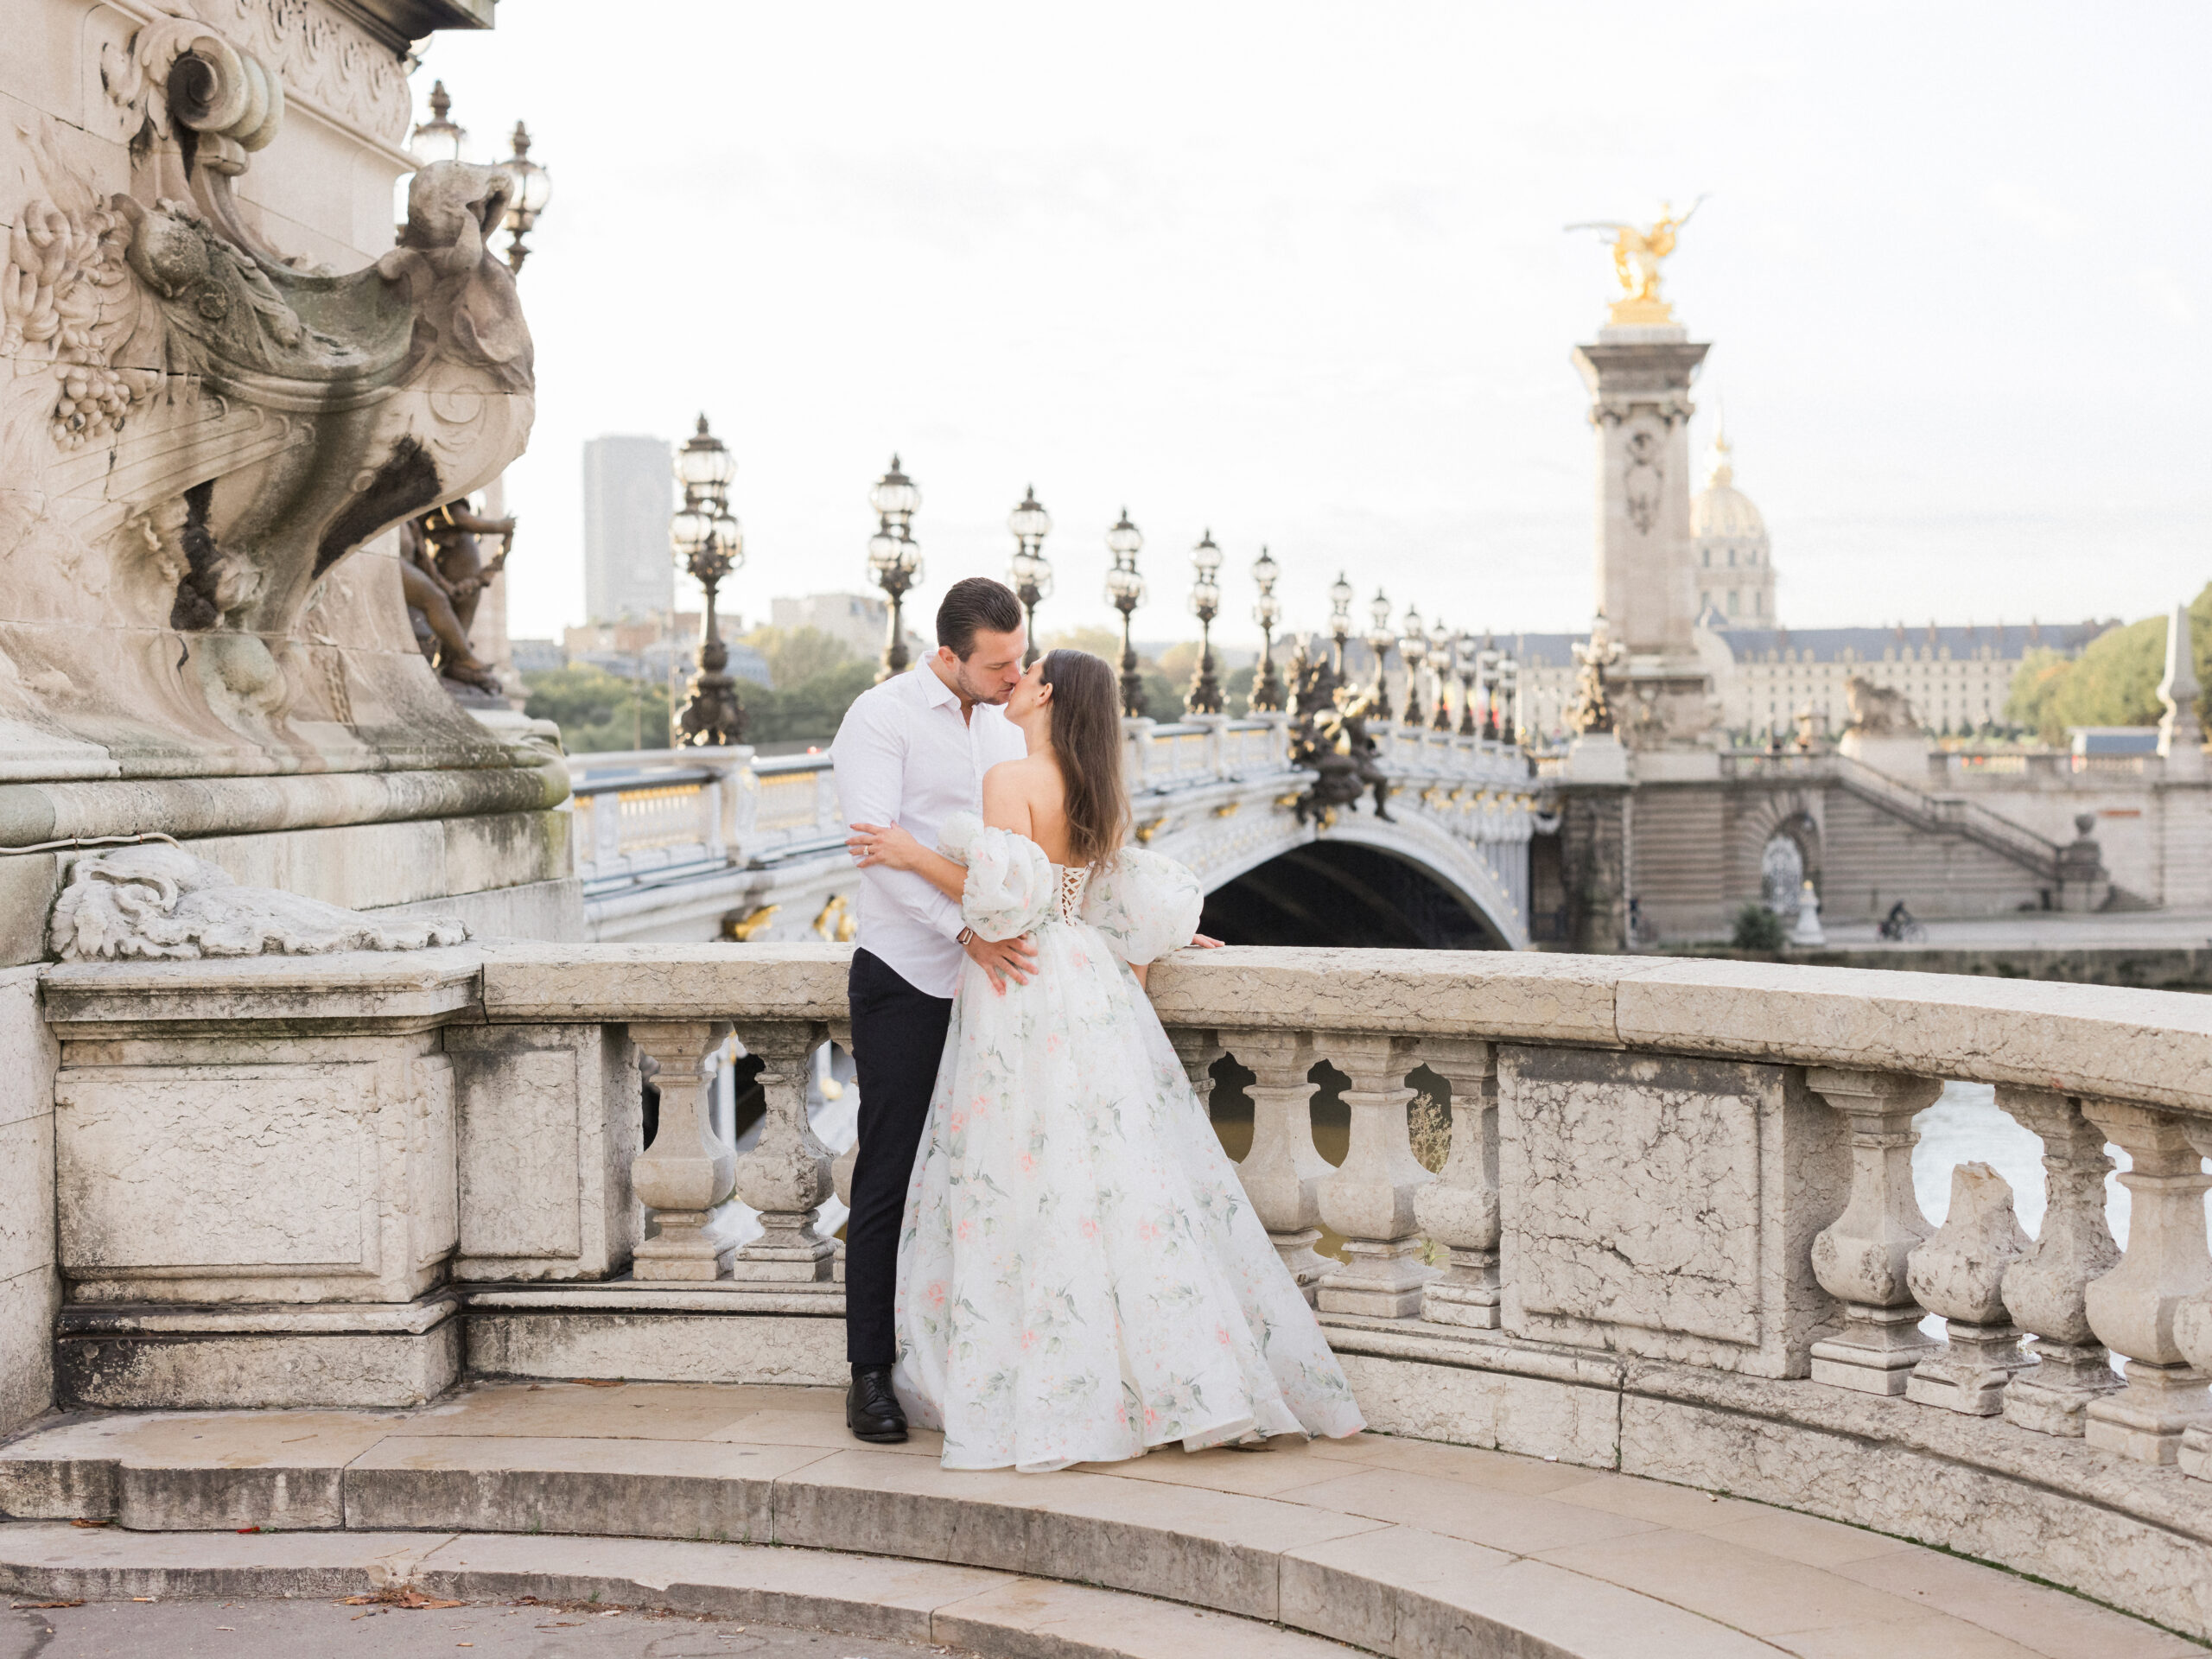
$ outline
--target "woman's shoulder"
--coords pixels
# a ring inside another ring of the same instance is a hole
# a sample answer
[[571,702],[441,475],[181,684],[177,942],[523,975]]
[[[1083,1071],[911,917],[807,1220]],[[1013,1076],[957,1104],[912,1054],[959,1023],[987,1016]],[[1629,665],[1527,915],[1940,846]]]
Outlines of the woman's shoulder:
[[1062,788],[1059,773],[1048,755],[1039,753],[996,763],[987,769],[982,778],[986,791],[999,791],[1027,799],[1033,799],[1048,791],[1056,797]]

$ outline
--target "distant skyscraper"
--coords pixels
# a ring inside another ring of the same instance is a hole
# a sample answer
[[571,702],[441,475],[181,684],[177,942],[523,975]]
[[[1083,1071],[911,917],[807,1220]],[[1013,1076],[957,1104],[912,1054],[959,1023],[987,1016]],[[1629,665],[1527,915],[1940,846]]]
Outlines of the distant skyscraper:
[[675,569],[669,533],[674,503],[671,448],[666,441],[647,436],[610,435],[588,441],[584,446],[585,575],[588,618],[595,623],[656,614],[673,609]]

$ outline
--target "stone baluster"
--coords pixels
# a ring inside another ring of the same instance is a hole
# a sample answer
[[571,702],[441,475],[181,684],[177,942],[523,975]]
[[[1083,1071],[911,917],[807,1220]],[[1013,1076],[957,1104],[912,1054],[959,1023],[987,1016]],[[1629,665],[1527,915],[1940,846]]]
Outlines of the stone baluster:
[[2183,1305],[2212,1289],[2212,1257],[2208,1257],[2203,1194],[2211,1185],[2188,1121],[2177,1114],[2114,1101],[2084,1097],[2081,1106],[2088,1120],[2129,1153],[2133,1167],[2118,1177],[2132,1195],[2128,1245],[2119,1268],[2089,1282],[2084,1298],[2088,1323],[2100,1341],[2128,1361],[2124,1389],[2091,1402],[2085,1409],[2085,1436],[2089,1445],[2150,1464],[2176,1464],[2185,1429],[2212,1421],[2206,1376],[2176,1343],[2175,1319]]
[[1424,1039],[1421,1051],[1424,1062],[1448,1083],[1451,1091],[1451,1139],[1446,1161],[1436,1181],[1420,1188],[1414,1201],[1416,1218],[1428,1238],[1449,1249],[1449,1266],[1423,1287],[1421,1316],[1430,1322],[1491,1330],[1499,1325],[1499,1272],[1498,1132],[1495,1048],[1490,1042],[1461,1039]]
[[1996,1415],[2001,1411],[2004,1392],[2015,1373],[2033,1363],[2020,1352],[2020,1332],[2009,1319],[2001,1291],[2006,1273],[2029,1246],[2017,1221],[2010,1185],[1986,1163],[1971,1162],[1954,1166],[1950,1206],[1942,1229],[1907,1255],[1907,1284],[1921,1306],[1946,1319],[1947,1343],[1910,1372],[1905,1391],[1909,1400],[1974,1415]]
[[738,1250],[733,1270],[738,1278],[783,1282],[825,1281],[833,1274],[833,1243],[818,1233],[819,1205],[832,1192],[830,1154],[813,1135],[808,1120],[807,1086],[810,1054],[827,1038],[827,1027],[817,1021],[748,1021],[741,1034],[749,1052],[765,1063],[759,1079],[766,1103],[758,1144],[738,1160],[734,1185],[737,1196],[760,1213],[763,1234]]
[[1936,1346],[1916,1329],[1922,1314],[1907,1283],[1907,1257],[1933,1230],[1918,1208],[1913,1189],[1910,1154],[1918,1138],[1910,1121],[1941,1094],[1940,1081],[1897,1074],[1815,1068],[1807,1072],[1808,1085],[1849,1122],[1853,1175],[1845,1212],[1814,1239],[1811,1255],[1818,1283],[1845,1304],[1845,1323],[1835,1333],[1811,1345],[1812,1379],[1860,1392],[1893,1395],[1905,1393],[1909,1372]]
[[[632,1276],[640,1281],[713,1281],[728,1269],[733,1247],[717,1229],[713,1212],[731,1196],[735,1153],[717,1130],[708,1070],[731,1029],[725,1020],[632,1024],[628,1028],[632,1045],[657,1065],[660,1103],[654,1141],[632,1161],[631,1177],[634,1196],[652,1211],[657,1232],[636,1246]],[[609,794],[598,798],[610,810],[615,799]]]
[[1421,1308],[1422,1288],[1432,1274],[1421,1260],[1421,1240],[1413,1204],[1418,1191],[1436,1178],[1413,1156],[1408,1109],[1414,1092],[1403,1080],[1413,1062],[1413,1042],[1381,1034],[1330,1033],[1324,1040],[1329,1058],[1352,1080],[1344,1095],[1351,1113],[1350,1147],[1344,1163],[1319,1185],[1319,1211],[1322,1221],[1345,1238],[1345,1262],[1325,1274],[1319,1283],[1317,1305],[1321,1311],[1390,1318],[1411,1317]]
[[[859,1148],[857,1125],[853,1143],[833,1160],[831,1171],[833,1190],[837,1198],[850,1211],[852,1184]],[[832,1022],[829,1029],[830,1039],[849,1055],[853,1047],[849,1021]],[[838,1238],[833,1240],[834,1249],[832,1275],[836,1282],[843,1283],[845,1273],[845,1240]],[[857,1090],[857,1078],[853,1087]]]
[[2113,1165],[2104,1151],[2105,1135],[2085,1119],[2076,1101],[2055,1091],[2000,1083],[1996,1089],[1997,1105],[2044,1141],[2047,1207],[2036,1243],[2004,1274],[2002,1297],[2013,1323],[2032,1334],[2033,1368],[2016,1375],[2004,1394],[2003,1411],[2007,1421],[2044,1433],[2080,1438],[2088,1402],[2122,1386],[2088,1323],[2083,1298],[2088,1282],[2117,1268],[2122,1257],[2106,1222],[2106,1175]]
[[1170,1040],[1183,1065],[1201,1109],[1210,1114],[1211,1096],[1217,1082],[1210,1068],[1225,1052],[1215,1031],[1200,1028],[1175,1027],[1168,1032]]
[[1248,1090],[1254,1106],[1254,1135],[1249,1151],[1237,1167],[1242,1186],[1286,1266],[1312,1303],[1319,1278],[1338,1264],[1313,1249],[1320,1237],[1319,1185],[1336,1172],[1317,1150],[1313,1142],[1311,1103],[1318,1087],[1308,1077],[1317,1059],[1306,1033],[1252,1030],[1230,1033],[1227,1044],[1239,1062],[1255,1075]]

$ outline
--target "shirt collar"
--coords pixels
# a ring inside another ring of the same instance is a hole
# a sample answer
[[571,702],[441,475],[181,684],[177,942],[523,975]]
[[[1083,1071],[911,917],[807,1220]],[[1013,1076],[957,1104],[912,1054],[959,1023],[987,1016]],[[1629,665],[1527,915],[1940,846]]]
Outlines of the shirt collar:
[[959,699],[957,692],[944,683],[925,660],[913,671],[918,677],[926,707],[939,707],[948,704],[957,705]]

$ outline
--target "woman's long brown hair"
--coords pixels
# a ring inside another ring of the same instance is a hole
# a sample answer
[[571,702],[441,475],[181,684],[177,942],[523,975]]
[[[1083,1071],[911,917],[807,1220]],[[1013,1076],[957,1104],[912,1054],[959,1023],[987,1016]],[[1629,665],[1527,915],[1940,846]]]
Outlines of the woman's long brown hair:
[[1092,866],[1113,855],[1124,839],[1130,812],[1122,781],[1122,745],[1118,687],[1115,671],[1104,659],[1084,652],[1064,648],[1050,651],[1042,660],[1042,683],[1051,687],[1051,740],[1062,779],[1071,861]]

